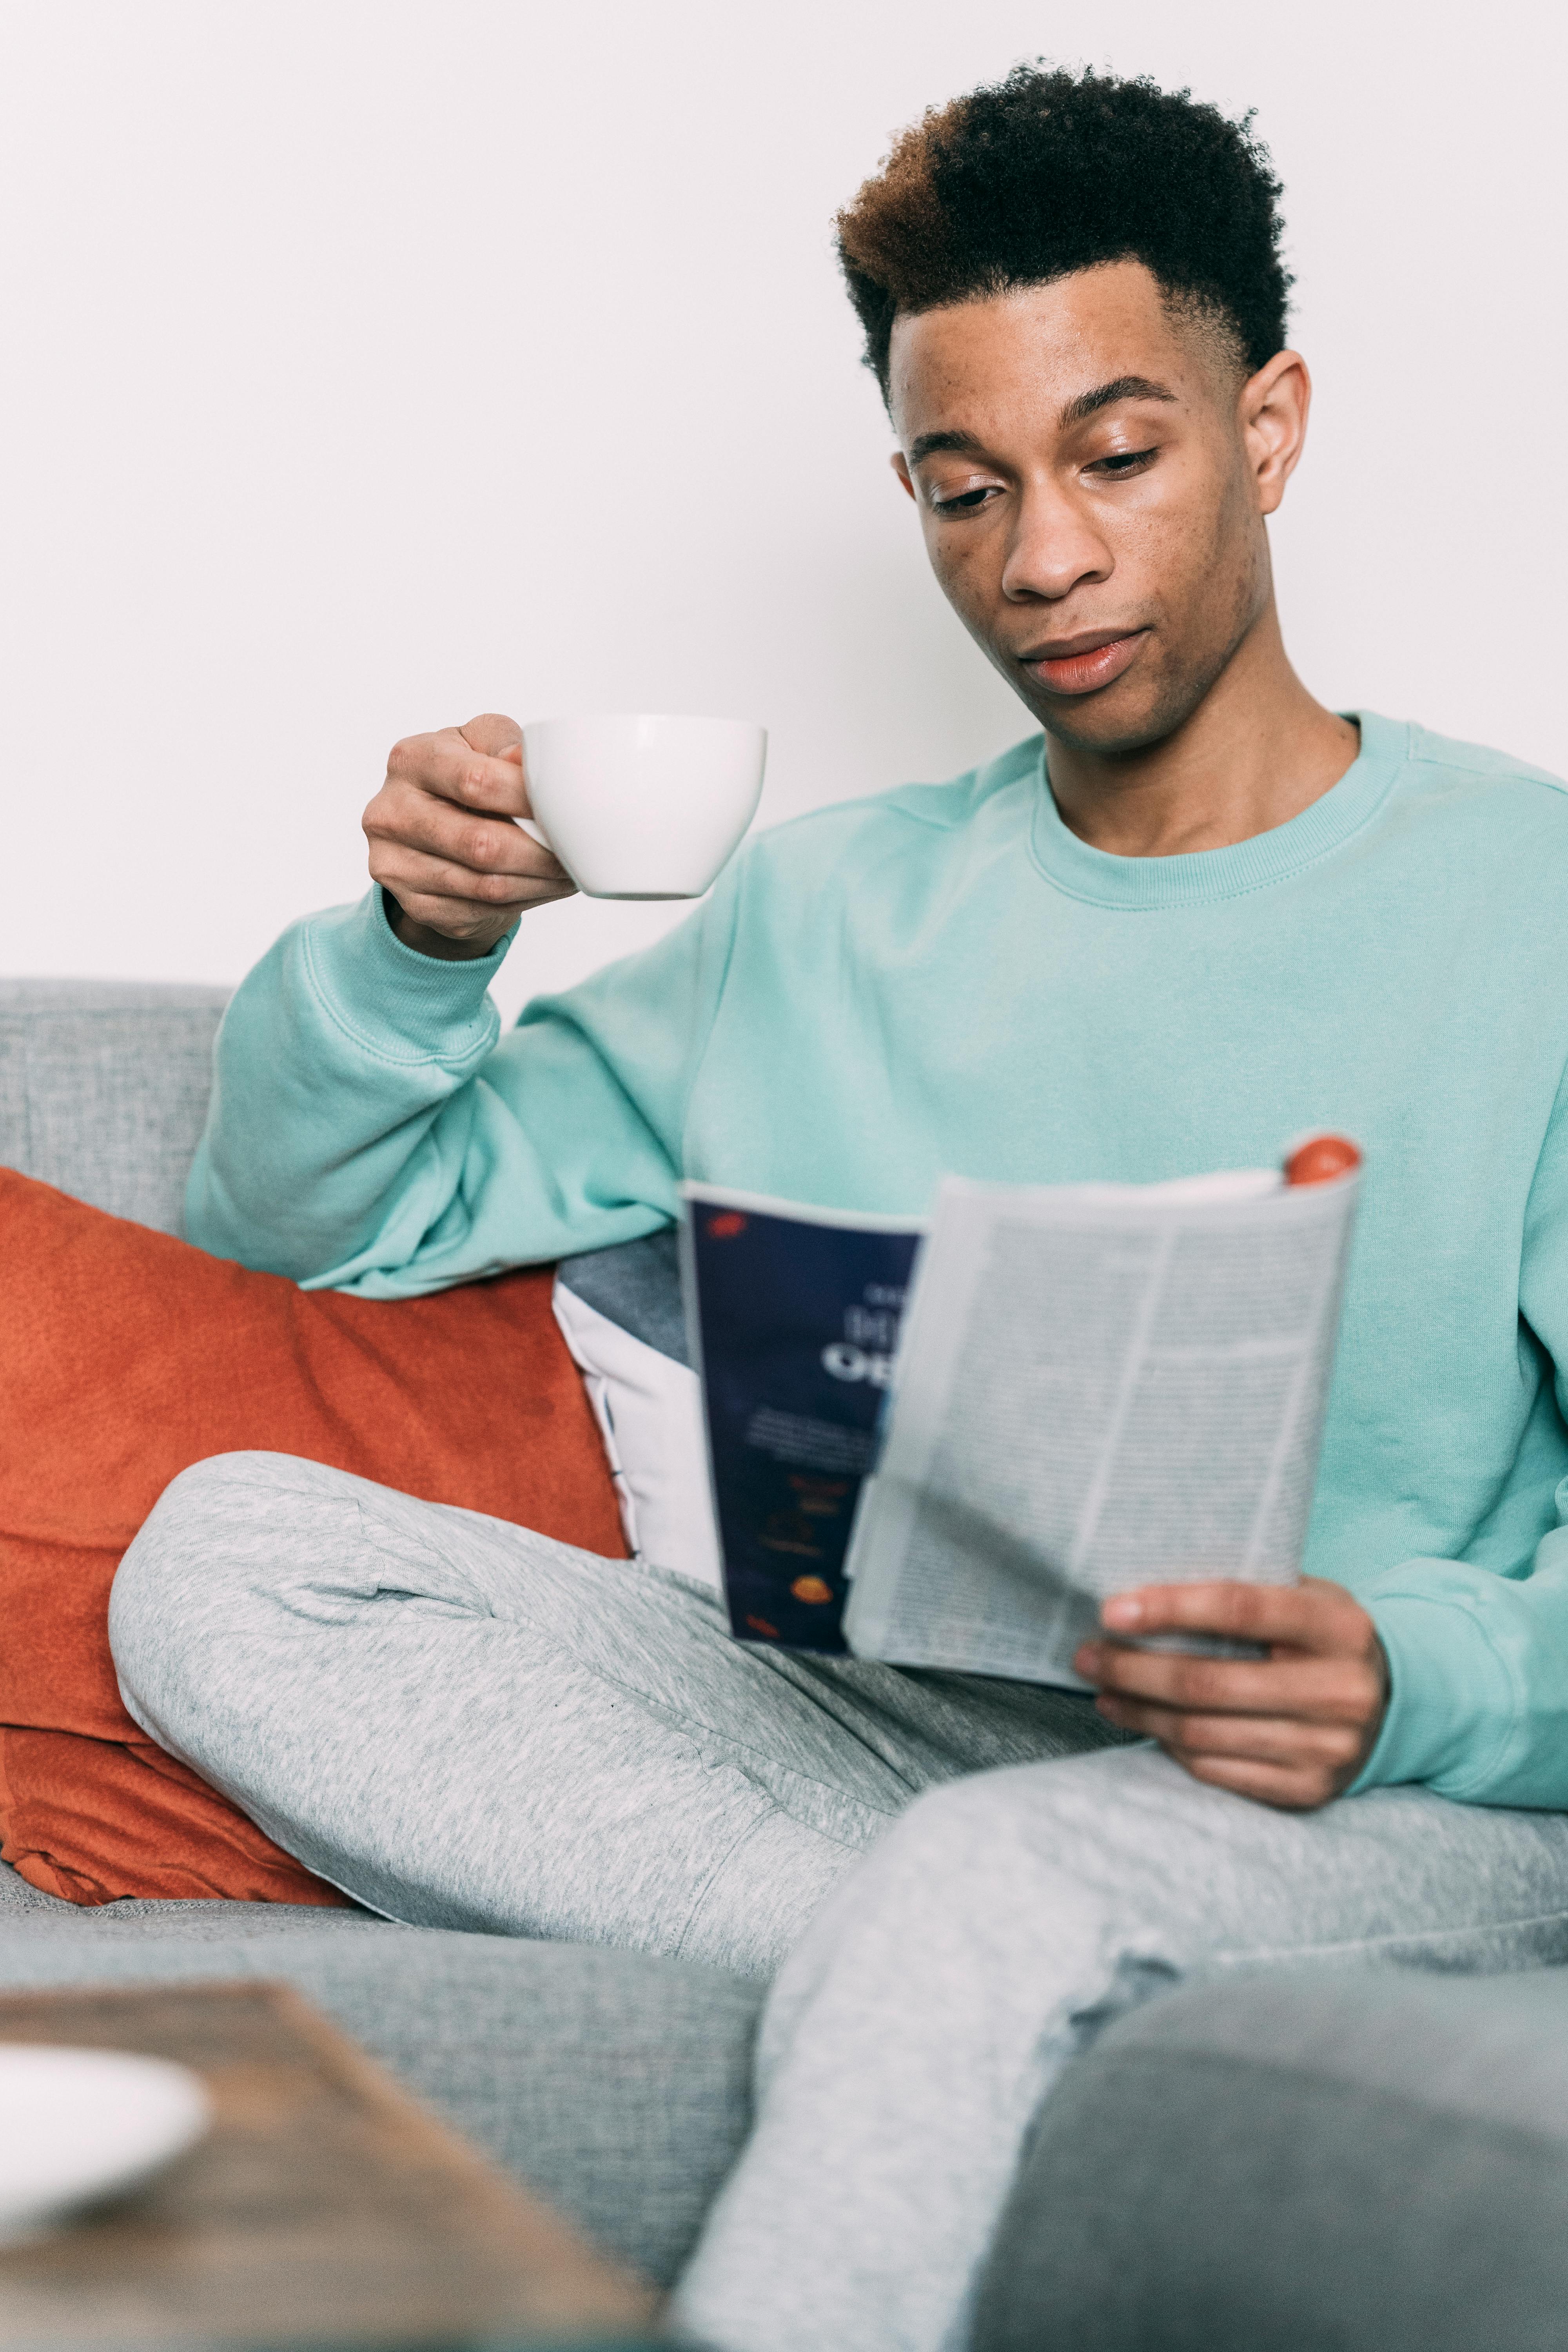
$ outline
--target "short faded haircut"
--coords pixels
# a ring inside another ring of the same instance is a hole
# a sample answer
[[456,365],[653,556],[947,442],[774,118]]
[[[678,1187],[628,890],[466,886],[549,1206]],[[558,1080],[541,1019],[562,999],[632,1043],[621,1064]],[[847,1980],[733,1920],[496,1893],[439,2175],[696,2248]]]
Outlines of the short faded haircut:
[[888,396],[889,344],[895,317],[1042,284],[1120,259],[1143,262],[1173,308],[1208,327],[1238,373],[1252,373],[1284,345],[1289,278],[1280,256],[1282,192],[1267,149],[1251,135],[1252,114],[1234,121],[1185,91],[1164,93],[1147,79],[1124,79],[1034,65],[949,102],[899,135],[882,166],[837,218],[838,255],[865,335],[865,358]]

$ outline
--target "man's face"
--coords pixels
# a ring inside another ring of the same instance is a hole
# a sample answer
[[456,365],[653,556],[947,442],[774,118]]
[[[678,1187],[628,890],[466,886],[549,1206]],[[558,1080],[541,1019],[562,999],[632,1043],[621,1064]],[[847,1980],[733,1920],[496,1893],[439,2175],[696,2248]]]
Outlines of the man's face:
[[901,453],[893,460],[918,504],[932,568],[959,616],[1037,719],[1063,742],[1096,753],[1124,753],[1166,739],[1198,706],[1269,601],[1268,561],[1262,520],[1280,491],[1247,425],[1248,396],[1212,333],[1167,310],[1154,279],[1140,262],[1120,262],[1036,288],[897,319],[892,335],[889,401]]

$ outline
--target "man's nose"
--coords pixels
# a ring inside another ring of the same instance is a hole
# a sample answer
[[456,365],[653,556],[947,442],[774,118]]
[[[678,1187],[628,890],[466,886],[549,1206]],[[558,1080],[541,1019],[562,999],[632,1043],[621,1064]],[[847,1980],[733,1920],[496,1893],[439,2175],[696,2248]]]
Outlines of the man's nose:
[[1058,484],[1030,484],[1020,502],[1002,579],[1003,593],[1010,602],[1062,601],[1075,586],[1109,578],[1113,567],[1112,552],[1089,515]]

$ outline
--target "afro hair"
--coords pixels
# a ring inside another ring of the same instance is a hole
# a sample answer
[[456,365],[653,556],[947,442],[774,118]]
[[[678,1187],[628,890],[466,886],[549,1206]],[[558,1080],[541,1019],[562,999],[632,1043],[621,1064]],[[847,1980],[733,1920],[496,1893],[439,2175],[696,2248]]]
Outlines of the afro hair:
[[883,166],[837,219],[839,259],[866,336],[866,360],[888,394],[889,342],[895,317],[1036,285],[1120,259],[1142,261],[1173,307],[1196,314],[1221,335],[1231,362],[1252,373],[1283,346],[1289,278],[1280,257],[1280,186],[1267,150],[1251,136],[1251,114],[1235,122],[1186,92],[1164,93],[1151,82],[1048,68],[1020,65],[1004,79],[934,109],[898,137]]

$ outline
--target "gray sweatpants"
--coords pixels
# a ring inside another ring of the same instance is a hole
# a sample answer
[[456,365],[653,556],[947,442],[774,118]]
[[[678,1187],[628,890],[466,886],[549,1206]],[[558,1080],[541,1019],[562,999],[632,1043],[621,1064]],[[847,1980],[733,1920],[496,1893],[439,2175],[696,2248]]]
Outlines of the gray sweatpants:
[[237,1800],[287,1851],[394,1918],[632,1946],[760,1972],[782,1967],[763,2025],[757,2125],[677,2295],[680,2322],[727,2352],[959,2352],[976,2277],[1031,2116],[1062,2063],[1112,2016],[1192,1973],[1304,1958],[1447,1969],[1510,1969],[1568,1957],[1568,1817],[1464,1808],[1415,1789],[1374,1792],[1309,1816],[1284,1815],[1194,1782],[1152,1748],[1116,1740],[1084,1699],[1037,1688],[759,1652],[731,1643],[712,1598],[673,1577],[575,1550],[495,1520],[430,1506],[287,1456],[232,1455],[198,1466],[169,1487],[119,1571],[110,1632],[129,1708],[149,1732]]

